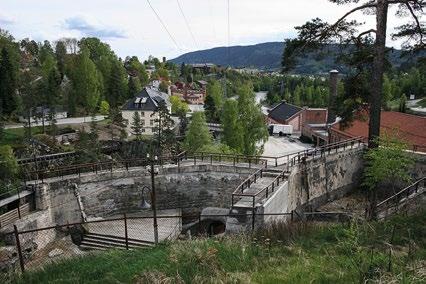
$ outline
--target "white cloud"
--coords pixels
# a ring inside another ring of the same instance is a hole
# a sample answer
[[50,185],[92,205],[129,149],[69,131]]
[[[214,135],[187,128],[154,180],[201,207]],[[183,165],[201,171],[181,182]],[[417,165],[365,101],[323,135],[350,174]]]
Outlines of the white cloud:
[[125,38],[126,38],[125,31],[111,27],[108,27],[99,23],[94,22],[93,20],[89,20],[86,16],[76,16],[65,19],[63,26],[65,29],[78,31],[84,36],[97,37],[101,39]]

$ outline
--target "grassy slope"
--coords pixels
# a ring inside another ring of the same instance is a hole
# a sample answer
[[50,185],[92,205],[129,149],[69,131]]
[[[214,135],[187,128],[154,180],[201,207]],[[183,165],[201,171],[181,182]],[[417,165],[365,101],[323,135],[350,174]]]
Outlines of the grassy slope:
[[[354,283],[369,279],[379,280],[387,283],[394,280],[398,283],[425,283],[426,241],[426,212],[410,217],[399,217],[384,223],[378,223],[324,226],[320,227],[309,227],[297,225],[290,228],[279,225],[269,231],[262,232],[255,238],[244,237],[226,238],[221,240],[201,239],[164,244],[152,249],[129,252],[125,251],[111,251],[47,266],[44,270],[27,273],[16,283],[125,283],[129,282],[146,283],[251,283]],[[389,248],[386,244],[390,238],[395,227],[392,258],[392,272],[387,272],[389,261]]]

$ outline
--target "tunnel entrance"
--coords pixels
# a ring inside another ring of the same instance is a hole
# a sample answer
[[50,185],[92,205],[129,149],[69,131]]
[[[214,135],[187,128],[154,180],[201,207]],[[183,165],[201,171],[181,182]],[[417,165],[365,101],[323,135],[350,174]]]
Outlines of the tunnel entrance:
[[225,231],[226,227],[224,223],[219,221],[214,221],[209,225],[208,230],[208,235],[211,236],[220,234],[225,233]]

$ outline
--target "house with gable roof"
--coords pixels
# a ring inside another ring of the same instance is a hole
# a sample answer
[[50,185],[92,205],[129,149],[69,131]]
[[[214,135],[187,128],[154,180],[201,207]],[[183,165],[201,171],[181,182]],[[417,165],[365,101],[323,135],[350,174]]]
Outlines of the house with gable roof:
[[169,95],[158,90],[154,88],[149,87],[145,87],[142,91],[137,94],[134,98],[130,99],[123,105],[122,110],[122,114],[123,118],[127,121],[127,132],[131,135],[131,127],[133,119],[134,113],[138,112],[141,118],[142,130],[143,135],[154,135],[154,129],[157,125],[156,120],[158,117],[157,111],[160,104],[165,103],[170,113],[171,111],[171,104],[169,99]]

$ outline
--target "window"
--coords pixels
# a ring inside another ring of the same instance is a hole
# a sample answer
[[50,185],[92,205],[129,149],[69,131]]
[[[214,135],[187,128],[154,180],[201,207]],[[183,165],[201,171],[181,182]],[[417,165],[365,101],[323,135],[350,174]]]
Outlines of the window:
[[145,120],[141,120],[141,125],[144,126],[145,126]]
[[153,126],[155,121],[156,120],[151,119],[150,121],[150,125]]
[[145,115],[144,111],[143,113],[142,111],[140,114],[141,117],[144,117]]
[[141,128],[141,132],[144,133],[145,133],[145,128]]

